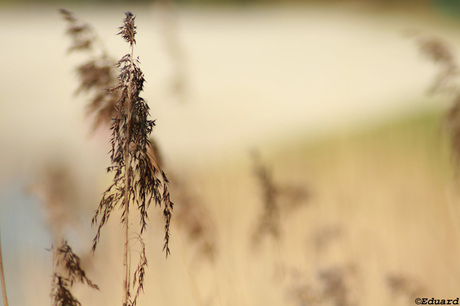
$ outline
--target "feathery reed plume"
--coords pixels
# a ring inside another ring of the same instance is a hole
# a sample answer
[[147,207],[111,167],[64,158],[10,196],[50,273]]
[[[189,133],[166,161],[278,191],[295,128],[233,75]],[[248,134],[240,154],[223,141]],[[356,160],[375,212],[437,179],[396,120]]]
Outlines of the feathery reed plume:
[[253,172],[260,186],[262,193],[263,211],[258,222],[258,224],[253,233],[252,239],[255,244],[258,244],[263,236],[268,236],[272,238],[276,241],[279,241],[281,234],[281,214],[287,212],[294,210],[306,203],[311,194],[302,186],[293,184],[285,185],[281,185],[275,182],[271,170],[262,162],[258,152],[252,152],[253,166]]
[[277,241],[280,236],[280,214],[278,200],[278,195],[279,191],[273,180],[271,172],[266,165],[263,164],[260,159],[260,155],[256,152],[252,153],[253,161],[253,167],[254,174],[258,181],[262,190],[263,212],[258,222],[257,227],[253,233],[253,241],[258,244],[264,235],[268,235]]
[[431,93],[443,94],[451,97],[451,104],[445,115],[444,122],[446,128],[449,134],[452,154],[456,166],[459,166],[460,156],[460,73],[456,59],[452,51],[452,47],[445,41],[438,37],[430,37],[419,35],[417,40],[421,53],[441,69],[430,88]]
[[69,52],[77,50],[89,50],[93,48],[94,43],[96,40],[95,34],[89,24],[80,22],[73,14],[73,13],[65,9],[60,9],[60,12],[63,17],[69,24],[69,26],[67,30],[67,34],[72,37],[72,44],[68,50]]
[[140,93],[143,89],[144,77],[139,65],[139,60],[134,58],[134,50],[136,27],[134,23],[135,17],[131,12],[126,12],[124,22],[118,34],[130,45],[130,52],[121,58],[118,63],[120,70],[118,85],[109,91],[118,93],[119,98],[115,106],[116,112],[111,125],[112,135],[110,157],[113,166],[108,167],[108,172],[114,172],[113,184],[105,191],[91,223],[98,225],[97,232],[93,240],[93,251],[95,251],[100,238],[102,228],[109,219],[112,211],[118,205],[122,210],[121,221],[125,230],[125,234],[123,266],[123,306],[136,305],[138,294],[143,289],[144,275],[147,260],[145,254],[145,246],[141,253],[137,268],[134,274],[132,286],[137,292],[134,298],[130,301],[131,294],[129,260],[130,249],[129,242],[129,222],[130,206],[135,204],[139,214],[140,232],[137,238],[143,246],[142,235],[147,225],[148,209],[152,200],[159,206],[163,205],[163,213],[165,220],[164,250],[167,257],[170,253],[169,246],[170,225],[172,214],[173,204],[170,199],[168,187],[168,180],[165,174],[152,160],[152,156],[149,152],[151,145],[149,137],[156,122],[152,120],[148,120],[149,108],[144,99],[140,97]]
[[81,267],[80,262],[80,258],[74,254],[68,243],[64,239],[66,227],[77,225],[76,219],[72,214],[72,207],[78,207],[77,193],[75,181],[70,170],[65,163],[54,161],[44,165],[41,170],[38,181],[30,186],[30,191],[40,197],[46,213],[46,222],[53,239],[52,245],[60,245],[55,250],[52,246],[53,258],[53,273],[51,294],[53,305],[80,305],[80,302],[72,295],[71,288],[75,282],[84,282],[92,288],[99,289],[86,276],[85,272]]
[[117,83],[116,70],[116,60],[109,56],[103,44],[93,28],[87,23],[79,21],[72,12],[62,9],[59,11],[68,24],[66,33],[71,39],[71,45],[68,49],[68,52],[78,51],[87,53],[89,56],[88,60],[77,67],[77,74],[80,80],[80,86],[76,89],[75,94],[87,93],[89,96],[89,102],[87,106],[87,116],[94,116],[93,127],[93,131],[102,125],[109,125],[112,118],[116,115],[115,106],[119,98],[116,91],[108,91],[107,89],[115,87]]
[[438,75],[430,88],[430,92],[437,93],[458,93],[458,86],[452,85],[459,73],[456,61],[451,49],[453,48],[445,41],[438,37],[432,36],[420,36],[417,41],[421,53],[440,68]]
[[87,276],[80,263],[80,259],[72,250],[67,241],[63,241],[56,249],[53,249],[53,261],[54,268],[51,297],[52,295],[53,305],[58,306],[78,306],[82,304],[73,296],[70,290],[75,283],[80,283],[85,284],[94,289],[99,290],[98,286],[91,281]]
[[3,260],[1,244],[1,231],[0,233],[0,278],[2,286],[2,290],[3,302],[4,306],[8,306],[7,294],[6,287],[4,272],[3,265]]

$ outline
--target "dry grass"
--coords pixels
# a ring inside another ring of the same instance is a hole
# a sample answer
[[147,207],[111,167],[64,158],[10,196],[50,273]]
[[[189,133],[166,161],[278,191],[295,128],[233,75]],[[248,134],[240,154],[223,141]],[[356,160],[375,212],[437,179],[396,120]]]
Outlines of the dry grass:
[[437,94],[447,96],[450,101],[450,105],[446,112],[444,122],[447,132],[449,133],[453,159],[457,166],[460,159],[460,79],[458,62],[454,54],[454,47],[441,37],[419,34],[416,38],[421,52],[425,57],[434,63],[439,70],[438,74],[433,83],[429,91],[433,94]]
[[45,213],[45,222],[52,239],[52,245],[51,249],[53,256],[51,295],[52,305],[82,305],[71,290],[75,283],[84,283],[95,290],[99,288],[86,277],[86,273],[80,265],[80,259],[72,250],[65,237],[69,229],[75,229],[82,225],[77,220],[75,208],[79,206],[77,182],[72,172],[72,167],[67,163],[56,160],[43,164],[36,181],[29,188],[30,193],[38,196],[42,205],[42,209]]
[[[137,92],[131,93],[130,91],[142,90],[144,80],[142,74],[133,60],[132,53],[125,56],[119,61],[118,66],[123,66],[119,78],[120,82],[118,86],[114,86],[114,66],[103,46],[98,57],[90,57],[89,61],[81,65],[77,69],[81,84],[76,93],[89,92],[89,100],[88,115],[96,117],[95,127],[101,127],[111,121],[118,126],[129,125],[129,122],[120,124],[120,119],[129,118],[130,106],[128,102],[128,113],[124,113],[126,108],[123,101],[132,99],[125,96],[126,92],[122,91],[120,99],[119,90],[128,88],[127,95],[132,95],[136,99]],[[147,265],[147,259],[145,251],[145,244],[141,236],[146,226],[147,212],[148,205],[152,199],[158,204],[165,203],[164,214],[166,218],[165,251],[169,255],[169,230],[172,205],[169,201],[169,193],[167,187],[168,180],[162,170],[164,163],[160,148],[154,138],[149,138],[148,141],[142,140],[138,141],[137,152],[141,153],[145,151],[144,156],[148,157],[139,163],[141,177],[148,178],[149,171],[143,171],[142,167],[153,169],[154,187],[163,189],[163,196],[159,196],[160,190],[153,190],[150,199],[143,195],[142,186],[138,184],[135,190],[140,186],[140,194],[142,205],[137,205],[140,210],[140,234],[135,237],[140,247],[140,258],[138,267],[133,276],[134,285],[138,280],[138,287],[131,304],[135,304],[140,292],[143,288],[145,269]],[[198,248],[198,255],[212,261],[216,252],[215,236],[212,229],[213,225],[206,217],[206,212],[198,200],[192,195],[185,182],[174,175],[172,187],[176,190],[179,203],[177,218],[179,228],[187,232],[187,241]],[[111,212],[118,201],[123,201],[125,209],[122,216],[122,222],[128,224],[129,209],[123,196],[124,188],[115,186],[122,181],[127,189],[131,189],[128,182],[134,178],[123,177],[122,172],[131,174],[132,170],[123,170],[122,165],[130,157],[120,153],[128,151],[123,148],[116,149],[116,143],[121,142],[122,136],[116,126],[112,125],[112,161],[120,167],[116,172],[114,184],[106,191],[93,221],[97,220],[100,212],[102,214],[93,247],[93,251],[99,239],[100,231],[107,221]],[[90,25],[78,21],[71,12],[60,10],[69,25],[67,32],[71,37],[73,42],[68,51],[80,50],[89,53],[94,53],[94,47],[100,45],[97,35]],[[133,15],[126,16],[133,20],[126,19],[120,33],[131,45],[135,44],[134,36],[136,31]],[[180,58],[179,53],[180,49],[177,44],[177,39],[172,39],[172,34],[165,33],[166,44],[173,58]],[[179,73],[175,79],[178,83],[176,87],[177,94],[183,92],[183,77]],[[163,5],[168,17],[164,22],[169,24],[172,11],[167,0]],[[143,127],[137,123],[133,131],[128,130],[127,134],[139,134]],[[125,249],[125,275],[129,273],[129,263],[126,254],[130,252]],[[146,131],[150,131],[154,125],[154,121],[146,121],[147,126]],[[130,279],[125,276],[124,285],[127,289],[130,285]],[[130,240],[127,228],[125,238]],[[132,295],[126,288],[127,296]],[[136,147],[131,144],[129,150]],[[122,190],[119,194],[113,190]],[[135,85],[127,85],[127,81]],[[139,102],[143,102],[142,98],[138,98]],[[140,154],[129,152],[135,156]],[[162,173],[159,178],[156,173]],[[127,197],[134,199],[135,195]],[[163,186],[159,185],[164,180]],[[182,64],[176,67],[181,68]],[[134,111],[135,116],[139,115]],[[131,73],[134,77],[130,78]]]
[[[131,51],[119,60],[117,65],[120,69],[117,86],[107,89],[111,98],[114,93],[117,97],[117,103],[110,108],[112,122],[111,126],[112,134],[110,155],[112,166],[108,168],[108,172],[114,172],[113,183],[105,192],[93,218],[92,223],[97,225],[97,232],[93,242],[93,251],[95,251],[99,241],[102,228],[108,221],[114,208],[118,206],[123,210],[121,217],[121,223],[125,229],[123,268],[124,272],[123,281],[123,305],[136,305],[140,292],[144,290],[145,270],[147,266],[146,248],[142,237],[147,225],[149,207],[153,201],[156,205],[163,206],[163,212],[165,219],[164,249],[167,256],[170,252],[169,245],[170,225],[173,207],[168,190],[168,180],[165,174],[156,164],[152,163],[152,157],[149,153],[151,145],[149,137],[156,122],[148,119],[149,113],[149,108],[145,100],[140,96],[145,80],[139,65],[139,59],[134,58],[134,50],[136,30],[135,16],[128,11],[118,34],[129,44]],[[140,231],[135,236],[141,247],[137,268],[131,277],[131,259],[130,206],[136,209],[139,214]],[[131,294],[132,289],[135,293]]]
[[97,290],[100,288],[90,280],[86,275],[86,273],[81,266],[80,259],[72,250],[72,248],[68,245],[67,241],[63,241],[55,248],[53,248],[53,261],[54,269],[53,273],[51,290],[52,304],[55,306],[79,306],[81,304],[71,291],[71,289],[75,283],[80,283],[85,284],[90,287]]
[[[427,295],[446,296],[455,294],[458,283],[455,278],[460,272],[454,268],[459,251],[455,225],[450,217],[449,198],[446,189],[450,176],[447,144],[440,135],[440,114],[427,114],[357,134],[352,133],[315,143],[299,141],[278,145],[264,151],[264,164],[272,167],[272,177],[277,186],[293,181],[311,192],[308,205],[292,214],[282,214],[280,218],[284,235],[278,253],[269,248],[255,256],[247,243],[262,213],[263,200],[259,182],[252,172],[253,164],[246,156],[240,160],[228,160],[218,166],[198,169],[189,174],[181,173],[189,188],[202,200],[216,226],[216,237],[219,244],[219,251],[212,265],[203,264],[191,269],[201,300],[212,305],[301,305],[301,297],[315,301],[315,305],[391,305],[413,305],[413,299],[405,295],[394,296],[387,279],[393,275],[401,275],[425,286]],[[164,286],[146,293],[144,301],[160,300],[169,305],[183,305],[195,300],[187,269],[181,262],[180,254],[171,257],[167,266],[157,265],[163,275],[169,275]],[[275,264],[283,262],[288,272],[284,279],[273,273]],[[341,288],[336,295],[325,294],[333,287]],[[298,271],[299,277],[293,280],[288,273],[292,270]],[[182,292],[172,297],[163,296],[161,292]],[[446,284],[445,275],[452,275]],[[162,259],[155,256],[151,263]],[[185,258],[190,255],[185,248]]]
[[309,195],[307,187],[293,183],[287,184],[282,184],[275,182],[272,171],[262,160],[259,152],[253,152],[252,155],[254,177],[257,179],[261,193],[260,199],[263,204],[263,208],[252,234],[252,243],[257,246],[265,235],[279,243],[281,238],[282,230],[281,218],[283,217],[283,222],[287,222],[286,220],[289,214],[300,206],[307,202]]
[[66,33],[71,39],[71,44],[67,52],[78,52],[85,53],[88,57],[87,61],[79,65],[76,70],[80,84],[76,90],[75,94],[85,93],[89,96],[88,103],[86,107],[88,115],[94,117],[93,129],[95,129],[103,125],[110,125],[112,119],[116,114],[115,107],[118,97],[115,91],[109,91],[110,88],[115,88],[117,83],[116,70],[116,60],[111,57],[96,32],[91,25],[76,18],[72,12],[62,9],[59,11],[68,24]]
[[[178,229],[184,229],[186,245],[167,262],[158,253],[149,254],[149,263],[155,264],[156,272],[152,275],[145,274],[147,263],[146,249],[158,242],[158,235],[146,235],[149,202],[163,206],[165,217],[165,251],[179,242],[169,241],[172,204],[169,199],[167,180],[162,169],[164,162],[159,149],[149,135],[155,123],[147,119],[148,107],[140,96],[144,82],[143,75],[133,55],[135,28],[133,15],[128,12],[120,33],[130,45],[132,51],[119,61],[121,71],[118,85],[109,93],[117,97],[115,104],[109,104],[112,129],[111,171],[115,174],[111,186],[104,194],[94,220],[98,225],[94,246],[98,245],[101,229],[106,227],[106,246],[96,256],[97,281],[105,286],[100,300],[87,297],[81,300],[88,303],[115,304],[120,300],[112,292],[120,275],[124,273],[123,305],[135,305],[138,300],[147,304],[188,305],[193,301],[196,305],[390,305],[394,304],[413,305],[413,295],[442,296],[455,295],[459,284],[456,263],[459,253],[456,219],[449,207],[450,191],[446,190],[451,174],[443,135],[439,130],[438,114],[429,114],[359,133],[344,134],[315,144],[297,138],[294,143],[275,143],[263,160],[228,160],[214,167],[194,168],[191,174],[172,168],[181,174],[176,187],[185,193],[179,197],[182,204]],[[92,285],[81,272],[78,257],[70,255],[70,260],[60,260],[77,276],[54,277],[58,290],[55,296],[72,305],[80,304],[69,293],[68,288],[77,279]],[[111,69],[100,69],[81,69],[82,87],[97,92],[103,84],[109,84]],[[258,235],[271,237],[275,242],[274,250],[254,256],[247,242]],[[427,42],[423,47],[440,63],[450,63],[449,53]],[[202,263],[199,267],[190,265],[189,245],[205,250]],[[116,207],[121,208],[123,229],[108,226],[107,221]],[[138,268],[131,275],[129,254],[139,252]],[[90,40],[77,36],[74,49],[87,48]],[[122,267],[111,253],[124,254],[124,263]],[[272,271],[279,264],[287,274],[281,275]],[[57,255],[73,254],[65,245]],[[75,26],[74,33],[85,33],[85,26]],[[63,12],[69,22],[76,22],[68,12]],[[125,244],[119,245],[120,235],[125,236]],[[137,225],[131,225],[134,216],[139,217]],[[297,209],[307,200],[310,205]],[[145,296],[138,295],[145,288]]]
[[[242,243],[258,224],[253,221],[260,217],[260,189],[248,171],[249,165],[244,161],[230,161],[228,165],[201,174],[202,179],[197,184],[204,187],[202,196],[210,203],[221,203],[217,208],[210,207],[211,214],[220,226],[220,240],[224,241],[219,258],[219,272],[226,276],[220,279],[227,295],[233,291],[224,285],[227,280],[235,285],[238,292],[234,297],[225,296],[222,300],[251,305],[279,305],[295,301],[293,288],[303,282],[306,291],[294,290],[297,294],[319,299],[315,305],[362,305],[370,303],[381,305],[391,304],[393,299],[387,280],[389,274],[414,275],[417,282],[430,285],[425,293],[430,295],[455,294],[456,281],[446,285],[442,276],[454,266],[459,251],[455,225],[450,217],[449,200],[446,190],[450,175],[447,145],[439,129],[439,115],[421,115],[412,119],[354,135],[350,134],[313,144],[303,145],[297,142],[277,145],[265,159],[265,163],[276,165],[276,181],[294,181],[312,190],[310,205],[290,216],[282,216],[283,232],[288,233],[283,241],[280,254],[271,251],[253,258]],[[279,255],[288,268],[299,271],[307,280],[286,284],[273,276],[273,266]],[[337,297],[320,298],[333,285],[342,288]],[[407,297],[397,302],[402,305],[413,305],[413,300]],[[324,271],[335,271],[335,278],[321,277]],[[450,275],[459,275],[457,270]]]
[[[271,165],[273,180],[277,186],[292,182],[308,188],[311,195],[306,206],[292,214],[282,214],[280,219],[284,233],[279,255],[270,251],[255,255],[247,243],[261,215],[263,204],[259,182],[252,172],[253,164],[246,155],[240,160],[228,160],[214,167],[196,168],[191,173],[181,172],[181,178],[187,182],[187,187],[209,213],[209,218],[215,226],[215,239],[220,247],[212,263],[206,259],[197,267],[182,262],[182,255],[190,261],[187,235],[185,231],[185,246],[182,251],[176,238],[171,241],[174,251],[166,263],[160,252],[149,253],[149,265],[154,267],[155,273],[145,275],[146,291],[137,304],[161,303],[167,305],[200,305],[194,297],[196,291],[203,305],[309,305],[307,300],[317,305],[413,305],[412,291],[423,285],[423,294],[430,296],[454,296],[458,287],[456,263],[460,251],[455,226],[450,215],[448,186],[451,174],[447,145],[439,129],[441,114],[426,114],[356,134],[352,133],[312,143],[298,139],[290,143],[276,144],[270,149],[265,149],[264,165]],[[118,280],[122,272],[118,261],[122,252],[119,242],[122,232],[114,223],[107,228],[103,252],[114,254],[107,258],[100,252],[96,252],[95,261],[96,269],[91,273],[101,288],[101,293],[85,293],[80,300],[84,304],[118,304],[119,299],[110,288],[119,286]],[[152,227],[152,232],[146,240],[146,249],[153,248],[159,241],[159,228]],[[284,279],[273,274],[274,262],[283,261],[288,272]],[[174,237],[179,236],[179,228],[173,231]],[[193,286],[189,274],[193,276]]]

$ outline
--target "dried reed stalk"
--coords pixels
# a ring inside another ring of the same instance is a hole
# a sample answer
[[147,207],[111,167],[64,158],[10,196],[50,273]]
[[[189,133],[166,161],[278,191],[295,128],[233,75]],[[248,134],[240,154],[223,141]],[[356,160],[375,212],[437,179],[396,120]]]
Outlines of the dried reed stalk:
[[[262,210],[256,224],[256,227],[252,230],[251,245],[255,251],[260,244],[262,238],[268,238],[272,248],[272,252],[274,255],[275,278],[279,280],[283,279],[286,274],[286,265],[283,259],[282,234],[282,228],[284,219],[282,214],[298,207],[304,203],[304,199],[308,196],[304,188],[292,184],[283,186],[275,182],[271,171],[267,165],[262,162],[258,151],[252,152],[253,164],[253,172],[255,177],[258,182],[261,193],[262,203]],[[289,201],[283,203],[283,198]]]
[[[67,34],[72,38],[72,44],[69,48],[70,52],[75,50],[89,52],[99,49],[99,56],[94,56],[87,62],[78,67],[77,71],[81,82],[76,93],[87,92],[93,93],[88,106],[88,115],[96,116],[95,127],[113,123],[112,119],[120,118],[120,99],[131,100],[135,99],[140,106],[136,109],[148,114],[148,107],[138,95],[142,88],[144,80],[142,73],[137,66],[139,60],[134,60],[133,49],[134,41],[129,41],[131,48],[131,53],[127,55],[117,63],[109,56],[93,28],[89,24],[79,21],[71,12],[61,9],[61,13],[68,24]],[[167,180],[160,166],[161,162],[156,142],[151,138],[146,146],[147,155],[152,167],[158,176],[156,184],[167,183]],[[128,112],[124,118],[130,121],[133,114],[131,110],[133,103],[127,103]],[[115,75],[115,67],[123,67],[117,83]],[[124,148],[124,159],[130,164],[129,160],[132,154],[127,154],[129,149]],[[147,129],[152,129],[155,122],[140,118],[146,122]],[[163,184],[163,197],[169,196],[166,184]],[[130,138],[131,129],[126,129],[127,139]],[[123,83],[135,84],[132,82],[139,82],[134,86],[127,86]],[[131,31],[135,34],[134,22]],[[124,87],[126,96],[121,96]],[[143,152],[142,143],[138,149]],[[137,126],[141,128],[140,123],[136,121]],[[129,172],[125,171],[125,179]],[[127,77],[128,73],[134,78]],[[169,248],[165,249],[169,255]],[[129,36],[124,39],[131,40]],[[125,189],[130,185],[126,184]],[[133,149],[133,143],[130,148]]]
[[1,279],[2,289],[3,302],[4,306],[8,306],[7,294],[6,287],[4,272],[3,265],[3,261],[1,243],[1,231],[0,233],[0,275]]
[[112,119],[116,114],[115,106],[117,102],[118,98],[117,92],[106,90],[116,86],[117,82],[116,71],[116,60],[111,57],[104,46],[96,32],[90,24],[81,21],[76,18],[73,13],[61,8],[60,13],[66,21],[68,25],[66,33],[71,39],[71,46],[68,48],[68,52],[82,52],[88,54],[88,60],[81,64],[76,68],[80,83],[74,94],[86,93],[90,95],[89,102],[87,106],[87,115],[94,116],[93,126],[93,130],[103,125],[109,125]]
[[62,241],[60,245],[55,250],[53,247],[53,266],[54,274],[53,272],[52,290],[51,294],[53,303],[54,306],[79,306],[81,304],[75,297],[70,290],[75,283],[80,283],[85,284],[94,289],[99,290],[98,286],[88,279],[85,272],[80,263],[80,259],[72,250],[66,241]]
[[68,243],[64,239],[66,227],[79,225],[72,213],[72,208],[78,207],[78,193],[74,178],[67,164],[54,159],[53,162],[44,164],[36,182],[29,187],[29,192],[39,196],[46,214],[46,223],[52,236],[52,245],[59,245],[56,249],[52,246],[53,258],[53,276],[51,286],[51,297],[53,305],[80,305],[80,302],[72,295],[71,288],[75,282],[84,282],[94,289],[99,289],[86,276],[85,272],[80,265],[80,260],[78,256],[74,254]]
[[253,164],[253,173],[258,182],[260,187],[263,206],[262,213],[258,221],[257,226],[253,232],[252,241],[257,245],[263,236],[267,236],[278,242],[281,237],[281,214],[298,208],[311,196],[303,186],[291,184],[285,185],[278,184],[274,179],[271,171],[267,165],[262,162],[258,152],[252,152]]
[[455,57],[452,51],[452,47],[445,41],[439,37],[422,35],[417,32],[416,39],[422,54],[439,68],[439,72],[430,88],[430,93],[446,95],[451,98],[451,104],[446,113],[444,119],[444,124],[449,134],[452,156],[457,167],[460,165],[460,78],[460,71]]
[[[145,79],[139,67],[139,60],[134,58],[134,51],[136,28],[134,23],[135,17],[131,12],[127,12],[119,33],[130,46],[130,52],[121,58],[118,62],[120,73],[118,77],[119,84],[109,92],[117,92],[118,98],[114,108],[116,112],[115,116],[112,120],[112,147],[110,154],[112,166],[108,168],[108,172],[114,172],[113,184],[105,191],[91,223],[98,225],[96,236],[93,240],[93,251],[95,251],[100,238],[101,230],[108,220],[114,208],[119,205],[123,210],[121,219],[125,232],[125,237],[123,257],[123,306],[136,305],[138,296],[143,289],[145,269],[147,265],[147,260],[142,235],[147,225],[148,209],[152,200],[159,206],[163,205],[163,212],[165,220],[164,252],[169,256],[169,232],[173,206],[168,189],[168,180],[165,174],[157,164],[153,163],[148,151],[152,149],[148,138],[156,122],[152,120],[148,120],[149,108],[144,99],[140,97],[140,93],[143,89]],[[129,223],[130,206],[135,204],[140,216],[140,233],[136,236],[142,247],[137,268],[133,276],[132,288],[137,292],[131,300],[130,266]]]
[[254,174],[258,181],[262,192],[263,207],[263,211],[256,228],[253,233],[253,240],[256,244],[259,243],[262,236],[267,235],[271,237],[276,241],[278,241],[280,236],[280,216],[278,200],[278,189],[274,182],[271,171],[261,161],[258,153],[254,152],[252,156],[253,158],[253,167]]

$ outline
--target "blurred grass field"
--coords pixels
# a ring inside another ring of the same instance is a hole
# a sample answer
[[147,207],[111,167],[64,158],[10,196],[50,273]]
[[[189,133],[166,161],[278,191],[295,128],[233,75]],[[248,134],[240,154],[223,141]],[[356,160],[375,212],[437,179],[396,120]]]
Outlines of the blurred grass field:
[[[275,183],[302,185],[310,196],[296,210],[281,215],[282,231],[280,242],[274,244],[267,240],[258,248],[252,248],[250,238],[262,210],[261,190],[254,176],[249,151],[246,158],[229,158],[206,166],[201,164],[180,174],[188,189],[206,209],[216,237],[217,256],[214,262],[196,257],[196,251],[179,225],[172,229],[172,256],[166,260],[160,250],[162,236],[159,215],[152,216],[152,226],[145,237],[150,255],[145,295],[140,298],[140,304],[159,303],[166,305],[302,305],[291,289],[302,282],[308,285],[310,294],[320,295],[325,286],[320,277],[321,273],[334,269],[342,273],[349,305],[413,305],[414,296],[406,287],[396,291],[390,286],[389,279],[400,276],[425,297],[456,298],[460,274],[457,259],[460,254],[458,199],[458,189],[448,148],[448,140],[442,128],[442,112],[430,110],[419,112],[360,128],[332,132],[327,136],[313,140],[300,136],[275,143],[267,143],[260,152],[264,162],[271,169]],[[82,303],[107,305],[119,302],[118,292],[121,254],[120,231],[117,222],[112,222],[104,234],[101,247],[92,259],[84,255],[89,275],[101,288],[101,293],[77,287],[76,293]],[[18,257],[21,276],[15,278],[22,293],[20,305],[47,305],[49,263],[38,266],[25,257]],[[317,298],[315,305],[338,305],[336,301]]]
[[[217,265],[218,279],[197,280],[198,287],[220,286],[222,305],[303,305],[295,302],[290,293],[292,271],[302,272],[312,287],[321,287],[317,276],[321,271],[333,268],[348,271],[347,282],[349,298],[361,305],[413,305],[414,296],[403,290],[392,289],[389,280],[393,277],[402,277],[427,297],[456,298],[459,281],[459,270],[456,262],[459,254],[458,209],[458,194],[448,150],[448,141],[442,129],[442,114],[437,111],[426,111],[357,131],[348,131],[313,142],[301,140],[272,145],[264,154],[265,160],[272,170],[275,180],[280,183],[297,183],[305,187],[310,195],[309,199],[293,213],[282,216],[283,238],[274,251],[268,244],[253,253],[249,238],[260,212],[261,200],[257,183],[251,173],[250,160],[235,160],[200,172],[194,183],[215,222],[219,239],[219,253]],[[326,232],[335,233],[319,246],[318,239]],[[276,274],[276,265],[282,263],[285,274]],[[170,289],[176,293],[183,287],[179,286]],[[326,300],[318,305],[329,305]]]

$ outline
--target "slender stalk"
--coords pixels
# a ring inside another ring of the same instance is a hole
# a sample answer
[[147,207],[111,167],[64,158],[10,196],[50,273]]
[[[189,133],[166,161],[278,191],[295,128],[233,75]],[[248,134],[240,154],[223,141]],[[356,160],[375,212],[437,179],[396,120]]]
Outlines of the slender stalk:
[[124,256],[123,263],[124,269],[123,286],[124,294],[123,301],[123,305],[128,305],[129,295],[129,288],[130,282],[128,257],[129,259],[129,223],[130,179],[130,166],[131,162],[129,148],[130,150],[130,130],[132,114],[133,92],[133,87],[132,89],[134,74],[134,59],[133,55],[134,51],[133,45],[131,45],[131,51],[130,55],[131,69],[130,67],[131,73],[128,89],[128,112],[126,128],[126,140],[124,156],[125,164],[125,191],[124,195],[125,209],[125,237]]
[[1,234],[0,237],[0,274],[2,286],[2,288],[3,302],[4,306],[8,306],[8,305],[5,280],[3,266],[2,252],[1,249]]
[[123,270],[123,306],[124,306],[128,305],[129,293],[129,273],[128,256],[129,250],[128,243],[129,245],[128,238],[129,231],[128,220],[129,208],[129,204],[127,203],[125,207],[126,220],[125,229],[125,241],[124,245]]
[[[129,140],[125,146],[125,191],[124,196],[125,208],[124,213],[125,231],[125,235],[123,265],[123,304],[124,306],[128,305],[129,295],[129,266],[128,262],[129,246],[129,169],[128,171],[130,162],[129,157]],[[129,139],[129,119],[128,117],[127,138]],[[131,101],[129,98],[128,105],[131,105]]]
[[[145,80],[142,72],[137,65],[139,61],[134,59],[134,49],[136,29],[134,22],[135,16],[130,12],[126,12],[124,22],[118,34],[131,46],[130,52],[119,60],[117,65],[120,69],[118,86],[109,89],[108,93],[117,93],[118,99],[115,106],[115,115],[112,121],[112,135],[110,155],[112,166],[107,168],[108,172],[114,172],[113,183],[104,193],[92,220],[92,224],[98,224],[97,232],[93,240],[93,252],[95,251],[101,234],[101,230],[108,220],[112,211],[116,206],[120,206],[123,210],[121,221],[125,231],[123,262],[123,285],[122,306],[136,306],[137,298],[144,289],[145,270],[148,264],[142,235],[147,226],[148,216],[148,209],[152,201],[159,206],[163,205],[163,213],[165,220],[164,250],[167,256],[169,252],[169,231],[173,207],[167,185],[168,180],[164,172],[155,164],[151,163],[149,135],[155,125],[155,120],[148,120],[149,108],[147,102],[138,94],[142,91]],[[131,202],[139,212],[140,232],[137,238],[142,247],[135,272],[131,274],[130,266],[132,262],[131,257],[130,236],[130,206]],[[131,296],[131,289],[136,293]]]

